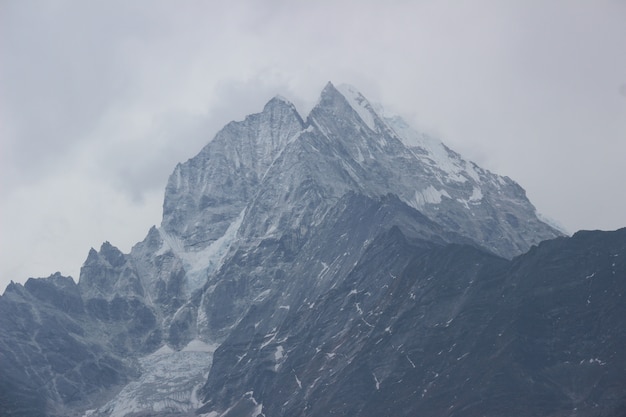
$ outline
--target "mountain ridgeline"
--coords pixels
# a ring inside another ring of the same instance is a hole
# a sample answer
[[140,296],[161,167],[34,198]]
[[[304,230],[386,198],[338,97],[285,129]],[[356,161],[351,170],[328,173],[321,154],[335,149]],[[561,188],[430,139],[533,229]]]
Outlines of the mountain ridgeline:
[[228,124],[194,157],[176,166],[166,186],[162,222],[126,255],[107,242],[89,253],[77,282],[59,274],[9,285],[0,299],[0,414],[4,416],[203,416],[207,417],[340,416],[592,416],[623,417],[626,413],[626,230],[579,232],[569,237],[540,219],[518,183],[478,167],[433,138],[416,131],[399,117],[391,115],[349,86],[328,84],[306,119],[282,97],[270,99],[261,112]]

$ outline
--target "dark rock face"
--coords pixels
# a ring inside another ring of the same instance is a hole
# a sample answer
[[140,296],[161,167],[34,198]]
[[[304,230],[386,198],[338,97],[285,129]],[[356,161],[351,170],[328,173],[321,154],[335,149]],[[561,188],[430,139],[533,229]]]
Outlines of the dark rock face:
[[616,232],[581,232],[572,237],[546,242],[510,262],[468,246],[440,245],[407,239],[396,227],[373,241],[352,271],[334,288],[279,315],[280,307],[271,300],[250,311],[215,354],[213,369],[203,390],[207,402],[202,411],[222,411],[252,403],[262,404],[264,415],[353,416],[367,415],[482,416],[570,415],[599,416],[621,416],[626,406],[626,334],[622,330],[626,295],[626,228]]
[[100,336],[94,330],[77,286],[72,279],[56,274],[46,279],[29,279],[25,285],[11,284],[0,299],[0,373],[0,409],[3,415],[19,416],[70,415],[72,407],[84,407],[106,396],[110,390],[126,382],[137,374],[130,364],[101,345]]
[[166,186],[163,221],[126,255],[106,241],[98,252],[92,248],[82,268],[79,283],[58,274],[9,286],[0,300],[0,414],[26,416],[57,415],[103,416],[148,415],[270,416],[387,415],[462,416],[622,416],[626,410],[624,303],[626,232],[581,232],[568,239],[539,219],[521,186],[462,159],[440,142],[411,130],[400,118],[386,115],[352,88],[328,85],[305,121],[285,99],[273,98],[260,113],[227,125],[197,156],[176,167]]

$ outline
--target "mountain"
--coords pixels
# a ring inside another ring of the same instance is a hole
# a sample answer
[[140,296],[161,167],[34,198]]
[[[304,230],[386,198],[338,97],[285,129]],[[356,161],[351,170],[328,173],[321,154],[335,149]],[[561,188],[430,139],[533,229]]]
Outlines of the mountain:
[[330,82],[322,92],[318,102],[304,123],[293,105],[280,98],[272,99],[260,114],[249,116],[242,122],[231,122],[195,157],[177,167],[167,183],[162,230],[185,248],[204,248],[222,236],[240,214],[246,216],[239,232],[244,237],[266,237],[285,232],[283,226],[309,228],[321,219],[330,206],[349,191],[372,197],[393,194],[446,229],[468,237],[497,254],[511,257],[526,251],[531,245],[561,234],[539,220],[523,189],[509,178],[497,176],[463,159],[440,142],[414,131],[401,118],[381,115],[362,95],[350,87],[335,88]]
[[519,184],[470,163],[436,139],[420,133],[350,87],[328,84],[306,119],[285,98],[275,97],[258,113],[228,124],[194,157],[176,166],[166,185],[162,222],[126,255],[107,242],[89,252],[78,282],[58,274],[9,286],[0,298],[0,411],[9,416],[126,416],[156,415],[253,416],[470,415],[621,416],[626,410],[626,345],[623,331],[626,228],[615,232],[580,232],[569,238],[540,219]]

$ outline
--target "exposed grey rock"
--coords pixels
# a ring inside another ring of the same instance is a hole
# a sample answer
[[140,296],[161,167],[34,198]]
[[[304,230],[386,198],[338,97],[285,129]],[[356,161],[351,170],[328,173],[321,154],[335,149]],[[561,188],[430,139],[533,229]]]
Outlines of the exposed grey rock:
[[73,280],[57,273],[46,279],[29,279],[24,286],[11,284],[0,299],[0,408],[3,416],[74,415],[75,410],[83,409],[94,403],[98,403],[112,394],[116,388],[138,375],[131,363],[116,355],[104,345],[88,314],[77,287]]
[[[373,241],[349,274],[326,293],[279,314],[279,302],[271,300],[251,310],[216,352],[212,371],[203,391],[206,403],[201,412],[226,412],[252,403],[260,405],[264,415],[350,416],[371,415],[409,415],[560,416],[564,415],[621,416],[626,408],[626,387],[623,376],[626,371],[626,334],[621,330],[626,309],[623,299],[626,293],[626,228],[616,232],[587,232],[543,243],[512,262],[465,245],[442,245],[406,238],[396,226]],[[271,320],[270,326],[263,326],[263,320]],[[249,411],[237,415],[255,415]]]
[[205,146],[197,156],[176,167],[167,184],[164,201],[162,226],[164,231],[181,239],[186,247],[204,247],[222,236],[228,227],[257,193],[257,188],[268,168],[290,139],[299,133],[303,127],[302,121],[292,104],[281,98],[275,98],[268,102],[262,113],[251,115],[241,122],[232,122],[223,128],[209,144]]

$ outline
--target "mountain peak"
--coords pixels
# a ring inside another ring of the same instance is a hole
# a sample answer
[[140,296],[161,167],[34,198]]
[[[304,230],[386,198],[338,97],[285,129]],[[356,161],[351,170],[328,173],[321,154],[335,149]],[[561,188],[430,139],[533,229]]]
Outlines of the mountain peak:
[[165,234],[181,241],[176,243],[199,250],[207,247],[220,238],[255,196],[259,184],[274,161],[285,148],[288,142],[299,134],[305,128],[304,123],[293,104],[282,96],[276,96],[267,102],[262,112],[249,115],[242,121],[232,122],[226,125],[197,155],[186,162],[178,165],[169,179],[165,194],[162,226]]
[[275,108],[287,107],[288,108],[293,109],[293,111],[297,113],[295,107],[291,101],[280,95],[276,95],[270,99],[264,106],[263,113],[270,111]]
[[279,94],[277,94],[269,100],[268,104],[271,103],[280,103],[280,102],[284,103],[288,105],[292,105],[291,101]]
[[[245,213],[242,230],[262,236],[279,229],[280,222],[299,224],[294,218],[294,207],[302,208],[302,201],[296,201],[294,190],[316,190],[309,195],[317,197],[310,207],[322,207],[351,190],[372,197],[392,192],[407,204],[430,218],[475,239],[478,243],[503,256],[513,256],[526,249],[530,243],[555,235],[536,218],[533,208],[514,182],[486,171],[467,161],[441,143],[414,130],[399,117],[391,117],[380,107],[375,106],[353,86],[328,82],[322,91],[317,105],[312,109],[305,125],[291,102],[277,95],[267,103],[262,112],[248,116],[244,121],[230,123],[194,158],[178,166],[170,178],[166,191],[162,225],[164,231],[188,249],[200,250],[210,247],[221,238],[241,214]],[[499,242],[495,233],[484,226],[478,219],[491,218],[490,209],[506,207],[497,223],[506,237],[506,244]],[[529,229],[515,230],[521,220],[536,224],[535,233]],[[252,212],[265,226],[252,222]],[[282,208],[267,212],[266,207]]]
[[324,87],[321,94],[323,95],[328,92],[335,91],[336,91],[336,87],[334,85],[331,81],[328,81]]
[[338,99],[341,99],[342,95],[333,84],[329,81],[325,86],[321,92],[317,105],[314,107],[328,105]]
[[367,99],[354,87],[348,84],[340,84],[337,88],[350,105],[371,130],[376,131],[376,124],[375,119],[379,119],[380,117]]
[[319,100],[309,115],[308,122],[317,123],[319,127],[329,121],[328,118],[332,118],[344,125],[353,124],[357,129],[364,128],[377,133],[377,123],[382,123],[380,117],[366,98],[355,88],[346,84],[342,84],[336,87],[329,81],[322,91]]
[[100,253],[106,260],[111,266],[116,267],[120,266],[126,262],[124,255],[118,248],[114,246],[109,242],[105,241],[101,246]]

